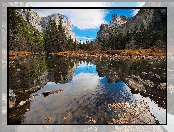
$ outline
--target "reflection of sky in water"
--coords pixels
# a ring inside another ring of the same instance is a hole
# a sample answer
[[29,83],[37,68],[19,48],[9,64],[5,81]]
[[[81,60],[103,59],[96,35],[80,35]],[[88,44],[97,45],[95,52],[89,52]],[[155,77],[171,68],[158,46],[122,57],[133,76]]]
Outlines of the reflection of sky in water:
[[[107,79],[106,76],[102,77],[100,77],[98,76],[98,72],[96,70],[96,65],[93,64],[89,62],[89,63],[84,62],[82,61],[78,66],[76,70],[74,72],[74,76],[71,82],[76,87],[80,87],[84,89],[82,90],[95,90],[93,89],[97,90],[97,89],[103,92],[106,92],[111,97],[115,98],[118,101],[119,101],[121,97],[117,95],[123,95],[121,101],[123,98],[125,99],[129,97],[130,100],[132,98],[130,90],[122,81],[117,83],[113,82],[114,83],[109,84]],[[115,93],[116,95],[115,97],[114,96],[114,95]],[[117,99],[116,97],[117,96],[118,97]]]
[[144,97],[139,94],[133,94],[136,100],[141,101],[139,100],[143,100],[147,102],[149,107],[150,107],[150,112],[154,114],[157,119],[161,124],[165,124],[166,122],[166,110],[157,106],[159,105],[157,104],[148,97]]
[[[102,77],[99,77],[98,73],[96,70],[96,65],[95,65],[91,63],[87,63],[82,61],[77,67],[73,74],[73,79],[68,82],[64,84],[57,83],[57,84],[54,82],[49,82],[41,89],[36,93],[38,93],[42,94],[42,92],[47,91],[52,91],[56,90],[60,88],[62,89],[63,87],[64,91],[60,94],[71,97],[86,96],[86,95],[90,97],[91,98],[97,98],[97,100],[101,100],[98,102],[101,103],[105,101],[108,103],[118,102],[122,101],[126,101],[133,102],[134,100],[134,98],[130,90],[130,89],[123,81],[119,82],[108,83],[107,77],[106,76]],[[90,102],[93,103],[97,103],[95,102]]]
[[[149,106],[150,106],[150,110],[156,117],[160,122],[161,123],[165,123],[166,111],[163,109],[158,107],[158,105],[153,102],[149,97],[144,97],[139,94],[132,94],[130,88],[122,81],[118,82],[108,83],[107,76],[101,77],[98,76],[98,72],[96,70],[96,65],[95,65],[91,63],[81,62],[77,67],[73,74],[73,79],[68,82],[64,84],[57,83],[53,82],[48,82],[43,88],[36,92],[42,94],[42,92],[46,91],[47,90],[53,91],[63,87],[64,91],[56,95],[52,96],[47,96],[51,99],[56,101],[58,97],[60,97],[67,96],[71,102],[75,97],[82,97],[87,96],[94,99],[89,103],[96,104],[102,104],[105,100],[108,103],[120,102],[125,101],[131,102],[143,100],[147,101]],[[78,107],[71,104],[65,104],[67,108],[68,107]],[[43,99],[47,99],[42,96],[41,97],[41,98],[36,101],[42,101]]]
[[90,63],[88,63],[81,61],[83,62],[79,63],[77,68],[74,72],[74,76],[79,74],[80,73],[90,73],[97,74],[96,67],[97,66],[93,64],[89,62]]
[[100,77],[99,78],[98,73],[96,70],[96,65],[93,64],[89,62],[89,63],[84,62],[82,61],[78,66],[75,71],[74,71],[72,80],[64,84],[57,83],[57,84],[54,82],[48,82],[43,88],[38,91],[40,93],[46,90],[55,90],[59,88],[70,89],[68,90],[73,89],[71,92],[75,94],[78,94],[75,92],[81,93],[86,91],[90,91],[94,93],[97,91],[98,93],[103,94],[106,96],[112,97],[113,98],[118,101],[128,101],[132,100],[132,94],[129,88],[123,81],[119,82],[114,82],[109,84],[107,79],[106,76],[102,77]]

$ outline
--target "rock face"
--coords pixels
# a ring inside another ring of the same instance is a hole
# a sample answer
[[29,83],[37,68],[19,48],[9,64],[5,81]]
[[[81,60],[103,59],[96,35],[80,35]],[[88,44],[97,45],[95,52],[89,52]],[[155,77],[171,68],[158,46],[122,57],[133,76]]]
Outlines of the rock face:
[[124,16],[120,16],[116,14],[114,14],[113,16],[112,14],[112,19],[109,25],[109,27],[114,27],[112,28],[117,27],[124,25],[127,21],[128,19],[128,17]]
[[[41,23],[41,19],[39,15],[31,9],[17,9],[18,13],[21,15],[23,19],[29,23],[39,31],[41,32],[42,30]],[[32,7],[26,2],[9,2],[8,4],[11,6],[16,7]]]
[[46,27],[46,26],[50,19],[52,20],[56,20],[55,21],[58,26],[59,24],[60,19],[62,22],[62,26],[65,30],[65,33],[68,39],[71,35],[71,37],[74,41],[77,40],[75,35],[73,31],[72,30],[71,24],[70,20],[69,20],[61,15],[62,14],[56,13],[54,14],[52,14],[46,17],[42,17],[41,20],[42,31],[44,31]]
[[42,93],[44,96],[45,97],[49,95],[49,94],[53,94],[58,93],[63,91],[65,89],[57,89],[59,90],[51,91],[46,91]]
[[39,31],[41,32],[42,31],[41,20],[40,16],[35,12],[31,9],[18,9],[18,13],[22,16],[23,19],[29,23],[35,28]]
[[45,30],[46,26],[50,19],[51,17],[51,20],[55,20],[57,25],[59,24],[59,21],[61,18],[62,22],[62,26],[65,30],[65,33],[68,39],[71,35],[71,37],[74,41],[77,40],[77,39],[73,31],[72,30],[71,24],[70,20],[69,20],[61,15],[61,14],[58,13],[52,14],[46,17],[40,17],[36,12],[31,9],[17,9],[18,13],[22,16],[22,18],[30,24],[39,31],[42,32]]
[[109,31],[108,33],[109,26],[106,24],[101,24],[100,29],[97,33],[97,37],[98,39],[101,38],[109,38]]
[[164,28],[166,25],[165,26],[166,20],[166,9],[141,9],[135,16],[131,18],[127,18],[126,16],[120,16],[116,15],[116,14],[112,16],[112,20],[111,20],[109,25],[105,24],[102,24],[100,27],[100,29],[97,34],[97,39],[101,39],[104,38],[108,39],[114,35],[121,33],[125,34],[124,35],[128,32],[132,33],[136,27],[137,29],[135,30],[139,31],[142,24],[143,24],[145,29],[151,25],[152,26],[152,30],[154,31],[160,28]]

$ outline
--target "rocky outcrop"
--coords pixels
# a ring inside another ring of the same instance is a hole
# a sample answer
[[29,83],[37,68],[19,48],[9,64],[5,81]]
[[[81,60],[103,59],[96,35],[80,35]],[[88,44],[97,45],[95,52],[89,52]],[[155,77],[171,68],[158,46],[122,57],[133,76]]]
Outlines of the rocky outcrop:
[[112,28],[117,27],[124,25],[129,19],[128,17],[124,16],[120,16],[116,14],[115,14],[113,15],[112,16],[112,20],[110,22],[109,27],[114,27]]
[[41,32],[42,31],[41,20],[40,16],[35,12],[31,9],[19,9],[17,10],[18,12],[22,17],[22,18],[30,24],[36,29]]
[[[41,24],[41,19],[39,15],[31,9],[17,9],[18,13],[22,16],[22,18],[34,27],[39,31],[41,32],[42,26],[41,28],[40,22]],[[32,7],[26,2],[9,2],[8,4],[14,7]]]
[[22,18],[30,24],[39,31],[42,32],[45,30],[46,26],[50,19],[52,20],[56,20],[55,21],[58,26],[60,20],[62,20],[62,26],[65,30],[65,33],[68,39],[71,35],[71,40],[72,38],[75,42],[75,39],[77,42],[77,38],[75,34],[72,30],[71,23],[71,21],[64,17],[60,14],[58,13],[52,14],[48,16],[44,17],[40,17],[33,9],[17,9],[18,13],[22,16]]
[[112,35],[120,33],[122,33],[124,30],[125,25],[129,19],[128,17],[124,16],[120,16],[116,14],[114,14],[113,16],[112,14],[112,19],[109,24],[102,24],[100,27],[100,29],[97,33],[97,39],[107,38],[108,40],[111,36],[112,38]]
[[52,20],[56,20],[55,21],[58,26],[59,24],[60,19],[62,22],[62,26],[65,30],[65,33],[68,39],[70,36],[74,41],[77,40],[77,39],[73,31],[72,32],[71,21],[64,17],[60,14],[58,13],[54,13],[56,14],[52,14],[46,17],[41,17],[41,20],[42,32],[45,30],[46,26],[50,19]]
[[101,24],[100,29],[97,33],[97,39],[107,38],[111,37],[109,35],[108,29],[109,31],[109,26],[106,24]]
[[51,91],[46,91],[42,93],[44,96],[45,97],[49,95],[49,94],[53,94],[58,93],[63,91],[65,89],[57,89],[59,90]]
[[101,38],[99,39],[105,38],[107,39],[113,35],[120,34],[118,33],[123,33],[124,35],[128,32],[132,33],[136,28],[136,32],[140,31],[141,24],[142,26],[143,24],[145,29],[151,25],[153,31],[157,30],[157,29],[166,27],[166,9],[141,9],[135,16],[131,18],[127,18],[126,16],[121,16],[114,14],[112,17],[112,19],[108,25],[106,24],[102,24],[100,27],[100,29],[97,34],[97,39]]

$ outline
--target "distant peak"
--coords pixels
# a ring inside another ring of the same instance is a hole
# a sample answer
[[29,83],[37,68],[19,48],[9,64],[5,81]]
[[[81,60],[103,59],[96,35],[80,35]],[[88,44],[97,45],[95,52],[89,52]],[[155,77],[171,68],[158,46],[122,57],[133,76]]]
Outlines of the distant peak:
[[117,14],[113,14],[112,16],[112,20],[110,22],[109,26],[112,27],[116,27],[122,25],[126,23],[128,19],[129,18],[123,15],[121,15],[121,16]]

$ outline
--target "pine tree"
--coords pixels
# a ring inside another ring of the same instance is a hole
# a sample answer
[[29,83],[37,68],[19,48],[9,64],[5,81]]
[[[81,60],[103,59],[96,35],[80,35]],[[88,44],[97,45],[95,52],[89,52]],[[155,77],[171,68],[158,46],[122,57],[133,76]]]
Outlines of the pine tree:
[[59,22],[58,28],[58,32],[57,36],[58,40],[59,50],[57,51],[65,51],[68,43],[66,42],[68,41],[65,33],[65,30],[62,25],[62,17]]
[[70,50],[74,50],[75,48],[74,43],[71,37],[71,34],[70,36],[67,43],[68,43],[67,46],[66,50],[67,49]]
[[45,49],[48,53],[53,52],[65,51],[67,46],[67,40],[64,29],[62,26],[62,23],[60,19],[59,24],[57,27],[55,20],[51,20],[51,18],[47,26],[45,31],[44,32],[45,48]]
[[27,51],[36,52],[44,50],[43,38],[43,34],[41,33],[27,22],[22,18],[16,10],[17,9],[9,9],[9,28],[9,47],[10,50],[23,51]]

